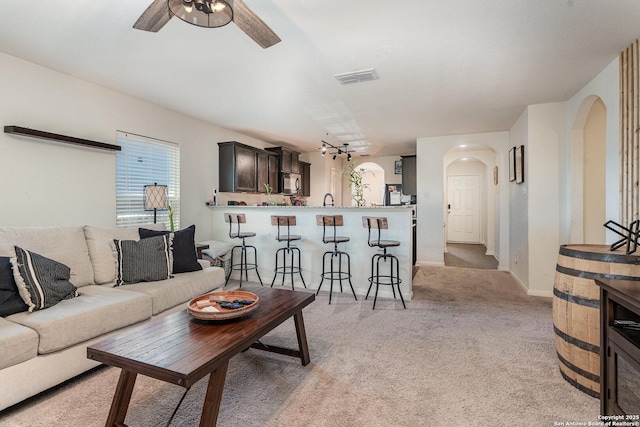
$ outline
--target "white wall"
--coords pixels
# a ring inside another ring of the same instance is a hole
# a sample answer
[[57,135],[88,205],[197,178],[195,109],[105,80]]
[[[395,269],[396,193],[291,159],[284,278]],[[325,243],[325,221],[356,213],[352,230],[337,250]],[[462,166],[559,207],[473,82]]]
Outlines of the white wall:
[[[235,140],[258,147],[267,146],[263,142],[76,78],[0,53],[0,122],[1,126],[14,125],[115,144],[116,129],[179,143],[181,148],[181,226],[196,224],[197,239],[204,240],[212,234],[211,213],[205,205],[218,181],[218,141]],[[89,224],[108,227],[115,226],[115,153],[34,139],[21,138],[0,132],[0,198],[4,201],[0,213],[0,226],[76,225]]]
[[[525,146],[525,181],[521,184],[517,184],[513,181],[509,183],[509,216],[510,220],[509,233],[509,268],[513,275],[517,278],[527,287],[529,282],[528,276],[529,266],[528,217],[529,212],[528,207],[529,200],[528,195],[528,187],[530,179],[528,176],[528,164],[529,160],[528,149],[528,107],[519,118],[511,129],[509,135],[509,148],[514,147]],[[508,179],[508,165],[507,167],[507,181]]]
[[559,237],[560,221],[560,192],[558,183],[560,175],[560,147],[566,143],[566,102],[528,106],[528,143],[525,150],[525,181],[528,192],[528,238],[529,268],[528,295],[552,296],[558,248],[560,243]]

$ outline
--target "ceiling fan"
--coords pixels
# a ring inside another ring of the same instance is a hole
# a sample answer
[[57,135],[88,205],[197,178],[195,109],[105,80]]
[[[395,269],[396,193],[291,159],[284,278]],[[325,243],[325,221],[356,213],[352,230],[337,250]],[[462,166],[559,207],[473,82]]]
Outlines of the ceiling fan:
[[268,48],[282,40],[256,15],[250,10],[242,0],[153,0],[133,26],[133,28],[152,32],[158,32],[174,15],[186,22],[194,25],[211,28],[224,26],[232,21],[245,33],[263,48]]

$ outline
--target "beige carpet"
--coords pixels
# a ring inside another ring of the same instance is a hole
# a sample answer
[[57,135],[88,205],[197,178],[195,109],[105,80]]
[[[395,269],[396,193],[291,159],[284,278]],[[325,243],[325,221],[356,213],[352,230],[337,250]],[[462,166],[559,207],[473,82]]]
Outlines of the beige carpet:
[[489,269],[496,270],[499,264],[496,258],[493,256],[486,255],[486,246],[482,244],[448,243],[447,244],[447,252],[444,253],[444,260],[445,266],[454,267],[468,268]]
[[[597,422],[599,402],[574,388],[560,377],[555,353],[550,299],[527,297],[506,272],[440,267],[421,267],[414,277],[414,299],[404,311],[399,301],[379,300],[375,311],[371,310],[371,301],[356,301],[345,292],[329,306],[327,293],[304,310],[312,362],[305,368],[295,359],[250,349],[230,361],[218,426],[553,426],[555,421]],[[0,414],[0,426],[99,426],[104,424],[119,372],[113,368],[102,368]],[[184,389],[139,376],[127,419],[129,426],[165,426]],[[171,426],[197,426],[207,378],[190,389]],[[293,321],[288,321],[262,341],[295,346]]]

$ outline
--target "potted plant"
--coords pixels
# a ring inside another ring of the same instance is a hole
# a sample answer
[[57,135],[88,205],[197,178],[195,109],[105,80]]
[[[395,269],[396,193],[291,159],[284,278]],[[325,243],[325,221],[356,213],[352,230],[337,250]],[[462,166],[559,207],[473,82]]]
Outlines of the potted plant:
[[363,182],[364,174],[371,171],[366,170],[362,168],[357,169],[353,163],[348,163],[342,171],[343,174],[346,174],[349,182],[349,187],[352,191],[352,199],[356,202],[356,206],[363,207],[361,206],[366,206],[366,201],[364,197],[364,189],[369,189],[369,184]]

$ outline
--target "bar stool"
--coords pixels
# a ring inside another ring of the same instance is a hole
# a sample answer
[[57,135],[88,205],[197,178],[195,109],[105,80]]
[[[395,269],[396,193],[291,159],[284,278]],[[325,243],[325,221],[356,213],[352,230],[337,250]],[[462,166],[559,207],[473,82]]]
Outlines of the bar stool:
[[[322,278],[316,294],[318,294],[325,278],[330,279],[330,284],[329,305],[331,301],[334,280],[338,280],[340,285],[340,292],[342,292],[342,281],[347,279],[355,299],[358,300],[351,282],[350,261],[350,257],[348,253],[338,250],[338,244],[350,241],[350,237],[337,236],[337,227],[343,226],[343,215],[316,215],[317,226],[323,226],[323,243],[328,244],[333,243],[334,247],[333,251],[328,251],[323,254],[323,270],[321,276]],[[346,256],[347,264],[347,272],[342,271],[342,255]],[[326,271],[326,261],[328,255],[330,262],[330,270]],[[327,227],[329,227],[333,230],[327,236]],[[337,272],[334,267],[334,262],[337,258]]]
[[[242,276],[244,271],[246,281],[248,281],[248,270],[255,270],[261,285],[263,285],[261,278],[258,271],[257,258],[257,252],[255,246],[247,245],[244,239],[257,236],[255,232],[242,232],[240,224],[246,223],[246,219],[245,214],[236,214],[224,213],[225,222],[229,223],[229,237],[233,239],[242,239],[242,244],[234,246],[231,251],[230,268],[226,278],[225,285],[228,283],[231,273],[235,270],[240,271],[240,288],[242,285]],[[249,248],[253,249],[254,255],[254,263],[247,263],[247,249]],[[239,264],[234,264],[234,253],[236,249],[241,249],[241,259]],[[236,232],[233,231],[233,224],[236,224]]]
[[[281,216],[271,215],[271,224],[277,227],[277,233],[276,240],[279,242],[287,242],[286,246],[279,248],[276,252],[276,260],[274,272],[275,272],[271,285],[272,288],[278,274],[282,274],[282,286],[284,283],[286,274],[290,274],[292,290],[295,290],[294,283],[294,273],[298,273],[302,281],[304,287],[307,288],[302,274],[302,270],[300,266],[300,248],[291,245],[291,242],[301,240],[301,236],[291,234],[291,226],[296,226],[296,216]],[[290,254],[290,262],[287,266],[286,257]],[[279,263],[279,255],[282,254],[282,263]],[[297,266],[295,263],[294,255],[297,255]],[[286,233],[280,229],[286,227]]]
[[[395,288],[396,285],[404,308],[406,309],[406,305],[400,290],[400,284],[402,281],[399,276],[399,264],[396,256],[387,253],[387,248],[400,246],[400,242],[393,240],[381,240],[381,229],[388,229],[388,222],[386,217],[373,217],[363,216],[362,219],[364,227],[368,229],[368,245],[371,247],[377,247],[383,250],[383,254],[377,253],[372,256],[371,263],[371,276],[367,279],[371,282],[364,300],[368,298],[372,285],[376,283],[376,289],[374,298],[373,309],[375,309],[379,285],[390,285],[393,293],[394,299],[396,299]],[[380,275],[380,261],[386,262],[388,257],[390,261],[389,275]],[[372,229],[377,230],[377,238],[372,239],[371,232]],[[375,275],[374,272],[374,263],[375,265]]]

